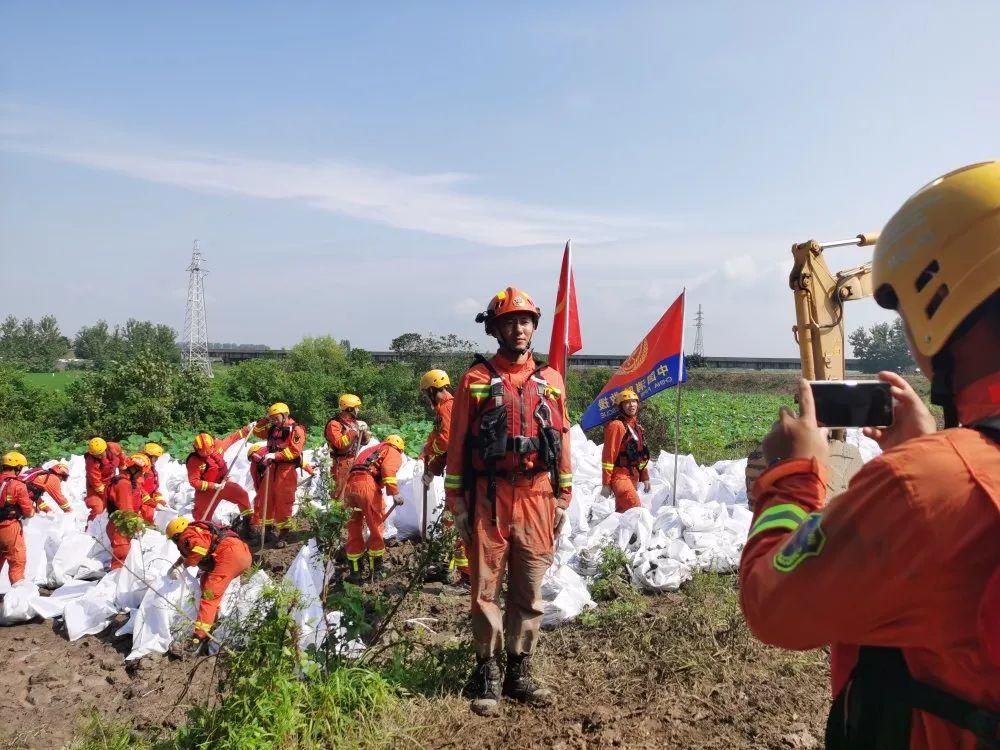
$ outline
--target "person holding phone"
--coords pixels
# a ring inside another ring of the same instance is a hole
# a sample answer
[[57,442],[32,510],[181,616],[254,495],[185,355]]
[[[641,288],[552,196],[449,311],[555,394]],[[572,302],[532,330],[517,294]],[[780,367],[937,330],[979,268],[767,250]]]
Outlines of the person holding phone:
[[828,748],[956,748],[995,747],[1000,737],[1000,447],[1000,161],[969,166],[938,178],[912,196],[884,227],[873,256],[875,301],[901,314],[917,364],[932,382],[932,400],[944,408],[945,428],[942,432],[916,392],[898,374],[883,372],[878,377],[889,385],[894,402],[892,426],[864,429],[885,451],[857,472],[846,491],[827,502],[825,496],[827,433],[817,422],[814,394],[806,380],[800,381],[798,417],[785,408],[762,445],[769,467],[754,483],[757,505],[740,568],[740,601],[750,629],[764,642],[791,649],[810,649],[830,645],[834,702],[827,728]]

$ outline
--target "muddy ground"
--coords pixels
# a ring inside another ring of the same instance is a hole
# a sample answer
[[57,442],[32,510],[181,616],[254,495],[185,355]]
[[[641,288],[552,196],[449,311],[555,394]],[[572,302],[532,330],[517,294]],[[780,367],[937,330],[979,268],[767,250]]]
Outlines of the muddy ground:
[[[823,653],[789,654],[760,646],[748,633],[735,606],[732,577],[705,576],[685,593],[643,597],[640,611],[545,631],[535,660],[539,679],[557,691],[557,705],[543,710],[505,703],[502,717],[488,720],[471,714],[457,684],[443,697],[410,696],[399,728],[400,746],[439,748],[651,748],[819,748],[828,700],[826,657]],[[114,639],[115,624],[103,633],[69,644],[57,620],[0,628],[0,653],[4,662],[6,716],[0,727],[0,748],[57,748],[69,743],[90,711],[142,730],[177,726],[193,703],[214,700],[216,659],[177,661],[167,657],[148,657],[128,670],[123,661],[131,638]],[[459,590],[428,583],[401,611],[396,621],[410,636],[431,647],[468,641],[467,596]],[[297,553],[298,542],[282,550],[266,550],[260,564],[272,574],[280,575]],[[398,570],[413,553],[409,543],[389,550]],[[382,585],[390,595],[403,587],[398,573]]]

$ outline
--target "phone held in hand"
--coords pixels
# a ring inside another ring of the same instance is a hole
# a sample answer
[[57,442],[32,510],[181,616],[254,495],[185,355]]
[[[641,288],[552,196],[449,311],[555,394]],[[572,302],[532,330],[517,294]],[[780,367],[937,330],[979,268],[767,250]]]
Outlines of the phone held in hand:
[[891,425],[893,420],[893,409],[890,385],[886,382],[875,380],[871,381],[809,381],[816,406],[816,417],[819,424],[828,427],[886,427]]

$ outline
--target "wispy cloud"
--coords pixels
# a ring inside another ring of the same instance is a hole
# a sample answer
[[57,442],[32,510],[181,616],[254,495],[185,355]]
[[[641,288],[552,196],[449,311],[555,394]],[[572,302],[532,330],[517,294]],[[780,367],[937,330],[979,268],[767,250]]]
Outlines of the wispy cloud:
[[86,137],[87,128],[61,128],[61,134],[42,123],[37,128],[22,119],[0,128],[0,150],[28,154],[200,192],[236,195],[259,199],[293,201],[327,212],[401,228],[464,239],[481,244],[510,247],[560,243],[570,236],[595,243],[645,236],[668,225],[656,218],[576,211],[532,205],[513,200],[479,195],[472,191],[473,176],[458,173],[410,174],[389,168],[325,159],[305,164],[228,154],[211,154],[165,145],[142,144],[133,137],[110,139],[106,131],[91,130],[92,137]]

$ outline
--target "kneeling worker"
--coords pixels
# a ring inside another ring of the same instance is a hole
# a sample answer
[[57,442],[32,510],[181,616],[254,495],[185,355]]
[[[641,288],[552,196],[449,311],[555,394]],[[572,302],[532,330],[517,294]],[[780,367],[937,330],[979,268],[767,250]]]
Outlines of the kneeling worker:
[[398,488],[396,475],[401,465],[405,443],[400,435],[390,435],[381,443],[364,450],[357,458],[350,472],[345,493],[345,505],[354,510],[347,524],[347,535],[346,552],[350,568],[348,581],[356,584],[362,581],[361,564],[366,548],[362,530],[367,526],[369,536],[367,548],[373,579],[385,578],[383,559],[385,551],[382,488],[392,498],[397,506],[404,502]]
[[179,576],[181,568],[197,566],[200,571],[201,596],[198,616],[191,639],[186,642],[177,644],[170,650],[177,655],[196,654],[200,652],[216,619],[221,600],[229,584],[249,569],[252,563],[252,556],[249,548],[232,529],[219,524],[200,521],[190,521],[186,516],[180,516],[168,522],[165,535],[176,544],[180,555],[167,574],[175,578]]
[[620,415],[605,426],[602,459],[602,485],[601,496],[606,497],[615,496],[615,511],[621,513],[641,505],[637,490],[639,481],[643,482],[643,489],[647,493],[651,490],[648,469],[649,451],[645,444],[644,431],[638,421],[639,399],[634,390],[627,388],[614,395],[614,402],[618,407]]

